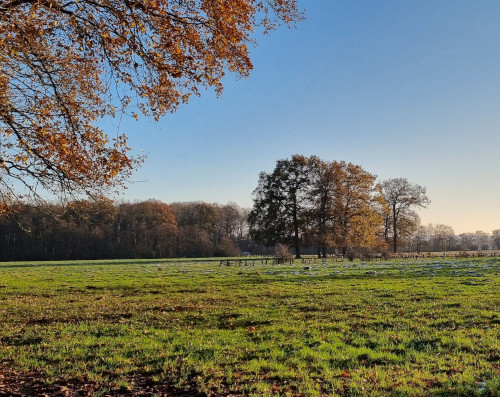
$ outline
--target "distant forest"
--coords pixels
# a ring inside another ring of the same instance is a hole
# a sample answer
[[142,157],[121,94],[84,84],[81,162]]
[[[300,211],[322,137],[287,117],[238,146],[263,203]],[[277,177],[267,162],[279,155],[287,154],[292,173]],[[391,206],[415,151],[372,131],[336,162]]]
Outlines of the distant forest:
[[[222,205],[199,202],[165,204],[156,200],[131,203],[117,203],[104,198],[99,200],[71,202],[65,205],[48,204],[40,205],[20,205],[15,213],[7,216],[0,217],[0,260],[40,260],[138,258],[197,257],[222,256],[238,256],[240,252],[254,249],[248,233],[247,218],[249,212],[233,204]],[[261,249],[257,252],[266,252]]]
[[[233,203],[224,204],[197,202],[183,202],[167,204],[156,200],[130,203],[126,202],[121,203],[103,198],[95,201],[77,201],[66,204],[19,205],[15,213],[8,216],[0,217],[0,260],[57,260],[131,258],[205,257],[220,256],[239,256],[243,251],[253,254],[272,255],[275,249],[255,242],[251,237],[248,220],[250,209],[244,209]],[[451,227],[444,225],[419,225],[401,242],[400,251],[446,251],[500,249],[500,230],[494,231],[491,235],[480,231],[455,235]],[[316,247],[305,247],[301,250],[303,254],[316,254]],[[330,247],[327,253],[342,252],[338,248]]]

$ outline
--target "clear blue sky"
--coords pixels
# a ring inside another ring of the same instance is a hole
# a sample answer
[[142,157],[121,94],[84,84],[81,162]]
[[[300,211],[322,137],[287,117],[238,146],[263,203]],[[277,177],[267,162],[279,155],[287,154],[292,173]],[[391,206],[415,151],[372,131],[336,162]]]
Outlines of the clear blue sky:
[[406,177],[409,181],[426,187],[432,204],[420,213],[423,223],[441,223],[451,225],[457,233],[480,230],[489,231],[500,228],[500,3],[496,0],[389,0],[378,1],[368,0],[302,0],[300,5],[308,18],[293,29],[282,28],[268,36],[257,36],[259,44],[251,50],[254,68],[248,80],[227,76],[222,97],[207,91],[174,114],[165,117],[157,123],[147,119],[121,121],[121,129],[128,134],[134,152],[146,152],[149,158],[133,179],[141,182],[131,184],[121,198],[128,200],[155,198],[165,202],[198,200],[221,203],[234,202],[244,207],[252,207],[251,193],[257,184],[259,171],[272,171],[277,159],[288,157],[295,153],[320,156],[324,160],[343,160],[361,165],[380,179]]

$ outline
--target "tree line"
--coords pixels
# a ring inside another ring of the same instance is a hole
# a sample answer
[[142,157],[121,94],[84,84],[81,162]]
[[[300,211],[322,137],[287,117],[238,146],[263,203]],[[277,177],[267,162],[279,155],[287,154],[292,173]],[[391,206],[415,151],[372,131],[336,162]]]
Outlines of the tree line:
[[93,200],[72,201],[65,205],[57,204],[30,205],[19,204],[14,213],[0,218],[0,260],[50,260],[75,259],[142,258],[195,257],[220,256],[237,256],[242,251],[252,249],[248,234],[247,219],[248,211],[232,203],[223,205],[200,202],[183,202],[168,204],[155,200],[131,203],[116,203],[106,197]]
[[470,232],[456,234],[451,226],[440,224],[419,225],[412,234],[405,244],[405,250],[416,252],[435,252],[458,251],[498,250],[500,250],[500,229],[493,230],[491,234],[482,231]]
[[178,202],[167,204],[157,200],[137,202],[116,202],[104,197],[87,200],[72,201],[65,204],[36,204],[18,203],[0,218],[0,260],[48,260],[71,259],[145,258],[236,256],[246,251],[255,254],[273,254],[276,246],[292,248],[297,258],[303,253],[324,256],[331,253],[353,255],[389,251],[461,251],[485,249],[500,249],[500,229],[493,232],[491,236],[481,231],[456,235],[448,225],[421,225],[416,209],[426,207],[430,202],[426,195],[426,189],[403,178],[396,178],[378,182],[376,176],[357,165],[343,161],[325,161],[316,156],[294,155],[290,158],[278,160],[272,173],[262,172],[253,195],[253,209],[244,209],[233,203]]

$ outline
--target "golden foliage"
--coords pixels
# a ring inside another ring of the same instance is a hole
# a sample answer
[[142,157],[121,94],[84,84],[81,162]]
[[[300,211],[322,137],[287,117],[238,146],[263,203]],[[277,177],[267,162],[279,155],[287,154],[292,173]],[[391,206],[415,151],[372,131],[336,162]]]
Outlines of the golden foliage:
[[253,42],[251,35],[257,26],[268,32],[279,23],[291,24],[300,19],[295,0],[102,0],[61,2],[57,0],[6,0],[0,4],[0,182],[0,193],[5,196],[14,191],[9,179],[17,179],[32,193],[36,193],[37,183],[49,191],[72,191],[99,192],[102,188],[121,185],[141,160],[130,156],[125,134],[112,139],[95,125],[97,120],[127,111],[135,118],[140,113],[157,118],[175,109],[193,94],[197,95],[201,87],[213,87],[219,94],[222,89],[222,78],[227,70],[245,77],[252,68],[247,45]]
[[382,224],[382,217],[375,211],[376,204],[380,199],[380,195],[376,194],[378,188],[375,184],[376,176],[364,170],[361,166],[350,163],[333,161],[330,165],[334,192],[332,210],[335,220],[330,238],[333,245],[340,247],[373,247],[379,244],[375,234]]

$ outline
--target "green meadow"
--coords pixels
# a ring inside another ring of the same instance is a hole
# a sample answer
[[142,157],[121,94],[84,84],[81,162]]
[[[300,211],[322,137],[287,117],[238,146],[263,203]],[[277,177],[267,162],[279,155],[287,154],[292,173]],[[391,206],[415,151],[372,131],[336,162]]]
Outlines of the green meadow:
[[[500,393],[500,258],[454,259],[442,258],[375,262],[320,262],[305,265],[298,261],[291,265],[219,266],[219,262],[182,260],[170,261],[110,261],[0,264],[0,372],[15,374],[15,380],[36,378],[38,383],[77,395],[163,395],[167,395],[342,396],[496,396]],[[0,377],[0,395],[15,386]]]

